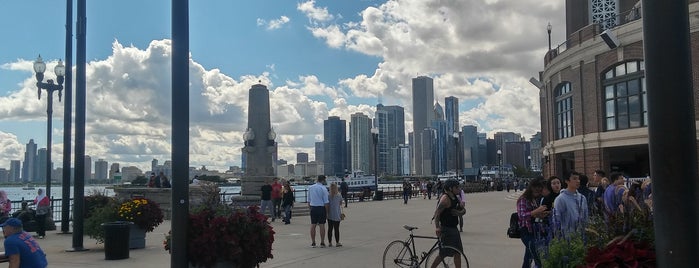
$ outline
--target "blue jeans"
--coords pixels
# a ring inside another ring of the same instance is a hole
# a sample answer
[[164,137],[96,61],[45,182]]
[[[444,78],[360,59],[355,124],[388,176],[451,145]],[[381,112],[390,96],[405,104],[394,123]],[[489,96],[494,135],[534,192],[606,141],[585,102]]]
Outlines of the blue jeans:
[[525,251],[522,268],[530,268],[531,263],[532,259],[535,263],[536,267],[542,267],[540,259],[535,245],[536,239],[536,235],[525,228],[520,228],[521,232],[521,240],[525,246]]
[[269,217],[273,219],[274,221],[275,217],[274,208],[272,201],[273,200],[261,200],[261,206],[260,213],[265,214],[265,210],[269,209]]
[[286,205],[288,206],[284,206],[284,210],[285,214],[284,221],[288,223],[289,222],[290,222],[291,215],[291,211],[292,207],[291,205]]

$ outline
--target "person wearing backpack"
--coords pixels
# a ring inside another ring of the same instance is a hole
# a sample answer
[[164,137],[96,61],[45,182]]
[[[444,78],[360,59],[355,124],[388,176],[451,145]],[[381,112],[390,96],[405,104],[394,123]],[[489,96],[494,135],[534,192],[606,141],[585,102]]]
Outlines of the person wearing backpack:
[[517,199],[517,214],[519,221],[520,234],[522,243],[525,245],[525,250],[522,267],[530,268],[532,259],[537,267],[541,267],[541,262],[535,246],[535,242],[539,234],[542,230],[541,223],[533,221],[536,218],[544,218],[548,217],[550,213],[544,205],[539,206],[539,200],[541,197],[541,193],[544,186],[544,181],[543,177],[538,177],[531,181],[522,195]]

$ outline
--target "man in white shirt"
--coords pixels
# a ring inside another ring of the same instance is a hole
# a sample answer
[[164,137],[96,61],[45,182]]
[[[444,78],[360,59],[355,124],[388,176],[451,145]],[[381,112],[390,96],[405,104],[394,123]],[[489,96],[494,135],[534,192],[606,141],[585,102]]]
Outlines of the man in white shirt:
[[320,246],[321,248],[325,247],[325,223],[327,219],[327,214],[329,206],[329,196],[328,191],[324,184],[326,179],[324,175],[319,175],[316,183],[308,188],[308,198],[310,208],[311,224],[310,233],[312,241],[312,247],[316,248],[316,226],[319,225],[320,229],[320,239],[321,241]]

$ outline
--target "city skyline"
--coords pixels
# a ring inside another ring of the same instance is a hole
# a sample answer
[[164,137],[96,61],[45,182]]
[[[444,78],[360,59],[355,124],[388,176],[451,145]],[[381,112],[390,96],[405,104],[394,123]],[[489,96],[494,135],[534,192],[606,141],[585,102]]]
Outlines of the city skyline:
[[[486,132],[513,131],[529,136],[540,130],[538,90],[527,81],[541,69],[546,43],[546,24],[552,21],[554,40],[563,33],[563,4],[558,1],[524,1],[506,4],[486,2],[446,3],[435,1],[311,1],[269,4],[265,1],[215,1],[191,4],[191,111],[191,166],[205,165],[218,169],[240,164],[248,91],[251,85],[260,82],[269,87],[272,110],[272,125],[278,134],[279,158],[293,159],[297,152],[313,153],[315,142],[322,140],[322,121],[333,114],[349,121],[351,113],[361,112],[374,118],[376,103],[405,107],[406,130],[412,130],[411,79],[421,74],[434,79],[434,98],[442,103],[445,96],[459,97],[459,125],[471,124]],[[156,0],[146,2],[124,1],[119,4],[97,2],[88,4],[87,49],[87,95],[86,154],[128,166],[135,165],[145,169],[150,159],[170,159],[170,126],[169,41],[169,1]],[[21,159],[22,148],[32,137],[39,147],[45,147],[46,99],[38,100],[31,63],[41,53],[47,63],[46,79],[53,78],[52,68],[64,54],[64,3],[44,0],[29,3],[11,2],[0,14],[4,23],[24,21],[4,30],[8,37],[0,48],[0,125],[0,165],[9,165],[11,160]],[[55,167],[62,164],[63,104],[54,99],[52,159]],[[20,15],[35,11],[45,19],[40,23]],[[143,19],[122,21],[113,15],[127,13]],[[230,10],[246,10],[233,17],[229,15]],[[41,34],[25,34],[40,29]]]

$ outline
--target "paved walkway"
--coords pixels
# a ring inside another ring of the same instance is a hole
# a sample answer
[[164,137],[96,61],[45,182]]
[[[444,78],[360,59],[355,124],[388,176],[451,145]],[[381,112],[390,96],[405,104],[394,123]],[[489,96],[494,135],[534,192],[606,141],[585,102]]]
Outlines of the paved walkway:
[[[405,239],[409,233],[401,227],[407,225],[417,226],[416,234],[425,235],[434,235],[434,229],[430,221],[436,203],[435,200],[411,199],[406,206],[399,200],[392,200],[352,203],[345,211],[347,218],[340,226],[342,248],[310,248],[309,216],[293,218],[290,226],[278,221],[273,223],[276,232],[273,252],[274,258],[259,266],[264,267],[380,267],[384,248],[390,242],[397,239]],[[462,237],[465,253],[469,257],[470,267],[519,267],[521,263],[524,248],[519,239],[508,239],[505,233],[509,222],[509,215],[515,210],[515,200],[522,192],[500,192],[476,193],[467,195],[467,212]],[[130,259],[105,261],[103,244],[97,244],[90,237],[85,237],[83,246],[91,250],[82,252],[65,252],[72,244],[72,235],[65,235],[49,232],[46,238],[38,241],[48,255],[49,267],[106,267],[115,268],[154,267],[170,267],[170,256],[162,247],[163,235],[171,228],[167,221],[153,232],[147,234],[146,249],[130,250]],[[427,250],[432,244],[433,240],[417,240],[418,253]]]

